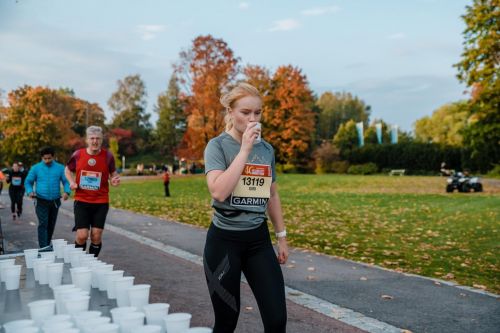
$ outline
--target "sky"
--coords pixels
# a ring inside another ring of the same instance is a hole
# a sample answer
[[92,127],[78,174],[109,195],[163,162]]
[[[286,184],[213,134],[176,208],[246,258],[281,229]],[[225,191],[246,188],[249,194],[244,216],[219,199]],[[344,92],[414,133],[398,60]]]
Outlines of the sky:
[[281,65],[292,65],[300,68],[317,97],[326,91],[351,92],[372,107],[371,119],[381,119],[406,131],[412,131],[415,120],[429,115],[441,105],[466,98],[465,87],[458,82],[453,65],[461,59],[464,24],[461,17],[472,0],[260,0],[256,1],[204,0],[0,0],[0,84],[4,97],[10,91],[26,84],[31,86],[66,87],[73,89],[77,97],[99,104],[105,110],[108,123],[113,116],[106,103],[117,87],[117,81],[129,75],[139,74],[147,86],[147,109],[154,124],[157,118],[154,108],[159,94],[165,90],[180,52],[189,49],[196,36],[209,34],[226,41],[243,66],[248,64],[264,66],[272,72]]

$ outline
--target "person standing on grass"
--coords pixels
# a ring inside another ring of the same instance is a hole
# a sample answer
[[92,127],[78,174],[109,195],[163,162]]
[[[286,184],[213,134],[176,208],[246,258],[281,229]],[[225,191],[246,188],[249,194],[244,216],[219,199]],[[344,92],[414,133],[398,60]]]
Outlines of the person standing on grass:
[[[286,263],[288,256],[288,249],[280,199],[277,191],[274,149],[270,144],[260,138],[260,121],[262,114],[262,99],[257,89],[246,83],[241,83],[220,98],[226,110],[226,131],[209,141],[205,149],[205,171],[208,188],[212,198],[212,206],[215,211],[207,234],[204,252],[204,268],[209,291],[215,315],[214,333],[233,332],[236,327],[240,310],[240,279],[243,272],[255,296],[263,322],[265,332],[286,332],[287,313],[285,298],[284,281],[280,265]],[[266,211],[274,227],[278,244],[278,254],[274,251],[268,229]]]
[[102,148],[103,138],[102,128],[97,126],[89,126],[86,131],[86,138],[87,148],[83,148],[74,152],[66,166],[65,174],[70,184],[71,189],[75,191],[74,211],[75,221],[74,231],[76,231],[75,244],[76,247],[86,251],[89,234],[90,229],[90,240],[89,253],[97,257],[102,247],[102,235],[106,218],[109,208],[109,184],[117,187],[120,183],[120,177],[116,170],[114,155],[109,151]]
[[62,183],[64,188],[64,192],[62,196],[63,200],[67,200],[70,194],[70,189],[69,184],[64,174],[64,166],[54,160],[55,152],[53,148],[49,147],[41,148],[40,154],[42,160],[31,168],[26,178],[26,194],[35,200],[35,211],[39,222],[38,229],[38,240],[40,249],[50,244],[55,227],[58,214],[58,210],[61,205],[61,193],[60,184]]
[[21,217],[23,210],[23,198],[25,189],[24,186],[26,175],[23,171],[20,170],[19,163],[13,162],[12,168],[9,172],[7,176],[6,182],[10,184],[9,189],[9,195],[11,203],[11,208],[12,218],[15,222],[16,219]]
[[165,194],[166,197],[170,197],[169,185],[170,181],[170,175],[167,167],[164,172],[163,177],[163,182],[164,186]]

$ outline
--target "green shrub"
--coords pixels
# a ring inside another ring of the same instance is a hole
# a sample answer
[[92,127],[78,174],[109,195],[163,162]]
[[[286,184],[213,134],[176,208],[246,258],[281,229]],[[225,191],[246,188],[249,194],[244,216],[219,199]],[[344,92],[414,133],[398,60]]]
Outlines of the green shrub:
[[493,169],[490,170],[487,175],[491,177],[500,177],[500,164],[496,164]]
[[334,173],[343,174],[347,173],[347,172],[349,168],[349,162],[347,161],[336,161],[331,163],[331,171]]
[[366,175],[373,174],[377,173],[378,169],[377,165],[374,163],[366,163],[364,164],[352,165],[347,169],[348,174],[361,175]]

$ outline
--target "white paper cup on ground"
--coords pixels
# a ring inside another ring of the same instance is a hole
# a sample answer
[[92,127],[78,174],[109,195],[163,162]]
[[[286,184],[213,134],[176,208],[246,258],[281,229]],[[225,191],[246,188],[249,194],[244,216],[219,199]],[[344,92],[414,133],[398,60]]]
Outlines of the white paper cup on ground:
[[137,327],[134,329],[134,333],[161,333],[162,331],[162,326],[158,325],[146,325],[141,327]]
[[143,310],[146,316],[146,321],[148,325],[160,325],[164,330],[164,319],[168,314],[169,309],[170,305],[167,303],[154,303],[143,306]]
[[68,329],[65,329],[61,331],[57,332],[58,333],[81,333],[80,329],[76,328],[72,328]]
[[83,267],[80,267],[76,268],[71,268],[70,270],[72,279],[72,283],[79,288],[83,289],[82,290],[90,292],[91,288],[91,282],[92,272],[89,268]]
[[131,276],[128,276],[115,280],[115,287],[114,285],[116,299],[118,307],[121,307],[130,306],[130,302],[128,297],[128,293],[127,289],[133,286],[133,283],[135,278]]
[[63,247],[63,258],[65,263],[70,263],[70,253],[74,251],[81,251],[81,249],[79,249],[75,248],[74,244],[68,244],[64,246]]
[[107,292],[108,298],[113,299],[117,298],[116,297],[115,295],[114,280],[118,278],[122,278],[125,271],[121,270],[115,270],[108,272],[104,273],[105,285],[106,290]]
[[99,267],[96,271],[97,279],[98,283],[98,287],[99,291],[105,291],[106,286],[106,282],[104,274],[105,273],[113,270],[114,265],[110,264],[106,264],[106,265]]
[[71,321],[71,316],[66,314],[55,314],[57,315],[50,316],[44,319],[43,324],[42,326],[50,323],[63,322],[67,321]]
[[141,312],[131,312],[126,315],[122,316],[119,320],[119,324],[121,333],[133,333],[137,327],[144,326],[145,313]]
[[69,321],[59,321],[61,322],[57,322],[49,323],[47,322],[42,325],[42,329],[44,333],[58,333],[64,330],[69,329],[74,327],[74,326],[73,322]]
[[40,252],[40,254],[41,258],[51,260],[49,261],[54,262],[56,257],[54,251],[48,251],[46,252]]
[[92,310],[90,311],[84,311],[74,315],[73,318],[75,323],[78,328],[82,330],[85,325],[85,324],[89,319],[98,318],[102,315],[101,311]]
[[131,307],[132,306],[136,306],[141,311],[143,306],[148,304],[149,302],[149,295],[151,286],[148,284],[139,284],[128,288],[127,291]]
[[51,299],[46,299],[42,300],[31,302],[27,304],[29,309],[31,319],[34,320],[36,325],[38,326],[42,324],[44,319],[55,314],[55,300]]
[[2,273],[5,280],[6,288],[6,290],[15,290],[19,289],[21,270],[22,266],[20,265],[13,265],[11,266],[7,266],[3,268],[3,273]]
[[93,333],[118,333],[120,332],[120,328],[118,325],[114,324],[105,324],[103,325],[102,325],[95,327]]
[[3,326],[5,333],[15,333],[19,330],[23,328],[30,327],[34,327],[35,323],[35,321],[33,320],[23,319],[21,320],[16,320],[5,323]]
[[186,331],[184,332],[189,333],[212,333],[212,328],[204,327],[194,327],[190,328]]
[[47,265],[47,271],[48,283],[51,288],[61,285],[62,281],[63,272],[64,264],[62,263],[51,263]]
[[[46,270],[46,266],[52,262],[48,259],[44,258],[33,259],[34,273],[34,277],[36,282],[37,280],[40,284],[40,271],[44,269],[45,267],[45,274],[47,274]],[[47,277],[47,281],[48,279],[48,275]]]
[[111,318],[107,317],[99,317],[95,318],[90,318],[81,326],[81,330],[86,333],[93,333],[96,327],[97,327],[108,324],[111,322]]
[[35,326],[30,326],[32,327],[27,327],[21,328],[15,331],[15,333],[39,333],[41,332],[39,328]]
[[98,262],[97,263],[93,263],[91,267],[90,268],[92,272],[91,283],[91,287],[94,288],[99,288],[98,273],[97,271],[101,268],[105,267],[107,265],[106,263]]
[[84,252],[77,249],[75,250],[70,252],[69,255],[70,259],[71,267],[76,268],[76,267],[80,267],[80,258],[81,260],[84,256]]
[[167,315],[164,319],[166,331],[168,333],[178,333],[185,332],[190,326],[190,321],[192,317],[192,315],[188,313],[174,313]]
[[27,268],[32,269],[33,267],[33,259],[39,258],[38,257],[38,249],[27,249],[23,251],[25,256],[25,260],[26,266]]
[[80,288],[75,287],[71,288],[70,288],[59,291],[55,299],[56,301],[56,308],[57,314],[67,314],[67,311],[65,306],[65,302],[69,297],[74,296],[82,295],[85,296],[89,294],[81,294],[84,293]]
[[5,260],[0,260],[0,282],[5,282],[5,280],[3,276],[3,268],[9,266],[13,266],[15,263],[15,259],[3,259]]
[[124,316],[126,316],[131,313],[136,312],[139,310],[135,307],[127,306],[125,307],[117,307],[110,310],[110,313],[112,317],[113,321],[113,323],[115,323],[119,324],[120,319]]
[[73,316],[81,312],[88,311],[89,309],[90,300],[90,296],[76,295],[70,295],[64,302],[63,300],[64,304],[66,310],[68,314]]

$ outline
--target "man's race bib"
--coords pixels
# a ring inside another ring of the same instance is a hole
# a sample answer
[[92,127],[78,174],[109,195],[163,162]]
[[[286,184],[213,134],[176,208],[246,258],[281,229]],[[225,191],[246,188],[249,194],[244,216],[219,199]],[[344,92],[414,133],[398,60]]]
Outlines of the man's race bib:
[[252,164],[247,163],[244,168],[237,185],[232,194],[230,202],[231,206],[250,207],[261,207],[266,205],[270,197],[270,189],[272,182],[272,173],[270,165]]
[[20,177],[12,177],[12,182],[11,180],[12,185],[16,186],[20,186],[22,183],[22,178]]
[[99,190],[100,188],[102,172],[90,171],[82,170],[80,176],[80,181],[79,186],[81,189],[90,190]]

